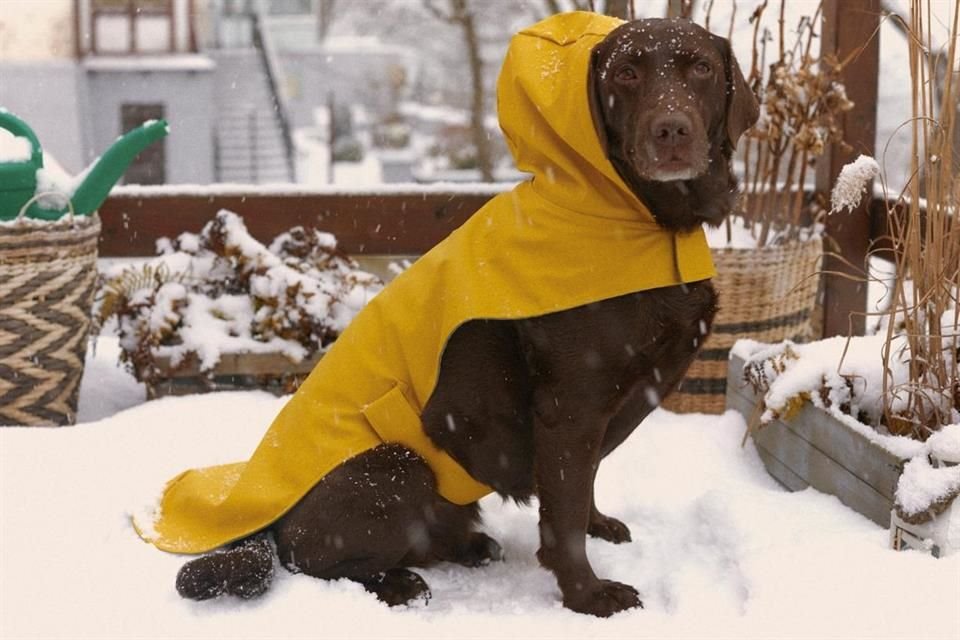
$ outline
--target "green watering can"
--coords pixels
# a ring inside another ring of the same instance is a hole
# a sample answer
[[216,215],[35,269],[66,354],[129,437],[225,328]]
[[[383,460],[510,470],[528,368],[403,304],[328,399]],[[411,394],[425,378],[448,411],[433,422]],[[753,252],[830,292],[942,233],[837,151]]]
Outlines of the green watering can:
[[37,193],[37,171],[43,168],[43,153],[35,133],[26,123],[8,111],[0,108],[0,127],[19,137],[27,139],[31,147],[30,160],[14,161],[0,161],[0,221],[16,219],[26,206],[25,216],[32,219],[56,220],[72,210],[73,215],[83,216],[93,214],[107,197],[111,189],[121,177],[129,165],[142,150],[168,133],[168,125],[163,119],[148,122],[122,136],[90,167],[84,171],[85,177],[72,193],[59,194],[62,198],[43,199],[48,202],[54,200],[59,209],[40,205],[36,198],[42,194]]

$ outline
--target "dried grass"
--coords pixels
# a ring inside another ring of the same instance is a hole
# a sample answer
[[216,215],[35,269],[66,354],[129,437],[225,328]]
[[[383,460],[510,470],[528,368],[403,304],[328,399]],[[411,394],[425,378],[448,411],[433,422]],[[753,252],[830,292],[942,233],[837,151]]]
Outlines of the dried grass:
[[[842,113],[854,107],[846,95],[842,78],[843,64],[834,57],[814,54],[814,44],[818,36],[821,8],[819,3],[813,15],[801,17],[792,35],[786,32],[785,0],[780,1],[775,39],[769,29],[760,29],[761,20],[769,2],[763,2],[749,18],[754,25],[754,44],[748,81],[761,98],[761,121],[747,134],[744,152],[744,186],[751,217],[761,222],[760,245],[765,246],[774,234],[787,239],[795,238],[801,228],[812,221],[804,218],[804,196],[806,183],[813,170],[817,158],[823,154],[828,144],[843,144],[840,120]],[[775,59],[767,65],[768,46],[775,41]]]
[[[958,96],[957,65],[958,14],[955,10],[946,51],[935,51],[930,34],[934,25],[929,0],[912,0],[908,27],[913,116],[909,124],[912,131],[911,180],[897,198],[888,198],[889,233],[894,246],[897,272],[887,323],[884,353],[884,417],[889,430],[925,440],[934,430],[954,420],[960,411],[960,302],[960,215],[960,183],[957,179],[958,160],[953,145]],[[895,385],[892,374],[894,360],[908,363],[909,380]],[[935,81],[937,66],[946,64],[943,86]]]
[[[746,133],[738,156],[743,160],[744,215],[760,224],[758,242],[760,246],[796,239],[803,228],[815,222],[805,199],[805,186],[814,169],[815,162],[830,143],[843,144],[840,115],[854,106],[847,98],[841,76],[845,63],[831,56],[820,56],[815,50],[821,11],[819,3],[812,15],[802,16],[793,30],[788,32],[785,16],[787,0],[780,0],[775,29],[763,26],[763,18],[769,7],[769,0],[764,0],[748,18],[753,30],[753,46],[747,82],[758,97],[761,107],[760,119],[755,127]],[[705,25],[710,25],[711,1],[706,10]],[[733,17],[728,31],[732,35]]]

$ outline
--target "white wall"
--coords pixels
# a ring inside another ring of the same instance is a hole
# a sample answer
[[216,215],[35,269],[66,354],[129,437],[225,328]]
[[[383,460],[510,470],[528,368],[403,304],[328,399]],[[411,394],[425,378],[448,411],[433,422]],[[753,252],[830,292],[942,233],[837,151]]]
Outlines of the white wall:
[[[0,59],[0,105],[26,121],[35,131],[44,150],[52,155],[69,173],[76,173],[86,165],[84,149],[88,148],[88,132],[80,124],[85,121],[86,103],[82,71],[70,60],[43,60],[6,63]],[[0,0],[1,5],[8,0]]]
[[88,87],[90,98],[90,114],[87,124],[92,133],[92,148],[96,154],[102,153],[121,133],[121,105],[125,103],[162,103],[172,130],[164,142],[166,149],[166,177],[168,184],[182,183],[203,184],[213,181],[213,161],[212,138],[215,116],[213,85],[213,65],[205,69],[151,70],[147,65],[140,69],[127,68],[88,70]]

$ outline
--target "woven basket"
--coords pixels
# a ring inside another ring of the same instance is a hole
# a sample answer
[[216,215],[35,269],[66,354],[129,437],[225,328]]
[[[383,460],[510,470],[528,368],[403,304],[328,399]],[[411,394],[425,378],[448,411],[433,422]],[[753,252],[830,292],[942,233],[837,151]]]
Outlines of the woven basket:
[[712,281],[719,294],[719,310],[714,320],[712,332],[677,390],[665,399],[661,406],[672,411],[721,414],[724,410],[729,350],[739,338],[748,338],[763,342],[777,342],[787,339],[803,342],[815,338],[815,310],[819,278],[814,276],[819,271],[822,254],[822,238],[816,237],[809,240],[793,242],[786,245],[759,249],[712,249],[712,255],[718,274]]
[[74,217],[70,215],[61,221],[41,223],[26,220],[0,224],[0,425],[50,426],[71,424],[75,421],[80,383],[83,371],[92,300],[96,277],[97,243],[100,231],[100,222],[97,216]]

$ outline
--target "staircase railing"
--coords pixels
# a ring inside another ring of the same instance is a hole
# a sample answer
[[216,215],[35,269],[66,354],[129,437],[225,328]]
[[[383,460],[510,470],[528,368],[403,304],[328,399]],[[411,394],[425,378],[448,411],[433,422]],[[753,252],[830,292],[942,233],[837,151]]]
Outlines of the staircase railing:
[[251,15],[252,33],[252,39],[254,47],[257,51],[266,74],[274,110],[274,116],[280,126],[284,148],[284,153],[289,176],[291,180],[295,177],[294,162],[294,147],[290,124],[289,112],[284,94],[280,91],[279,80],[279,64],[276,53],[269,38],[265,34],[262,17],[258,11],[253,11]]

